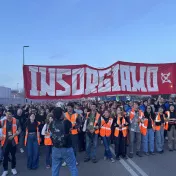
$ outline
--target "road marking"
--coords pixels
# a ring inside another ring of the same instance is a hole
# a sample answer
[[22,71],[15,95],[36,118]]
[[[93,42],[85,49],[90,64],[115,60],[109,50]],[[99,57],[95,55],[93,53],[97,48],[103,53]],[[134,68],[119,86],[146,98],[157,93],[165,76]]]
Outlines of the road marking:
[[[132,176],[139,176],[130,166],[129,164],[122,159],[121,158],[119,162],[125,167],[125,168],[130,174]],[[115,153],[114,149],[110,146],[110,149],[113,154],[114,156],[115,154]]]
[[[128,159],[127,161],[129,162],[127,164],[122,158],[120,161],[122,160],[124,162],[126,163],[122,163],[124,164],[121,163],[130,173],[130,171],[125,167],[129,167],[128,166],[131,168],[128,164],[129,163],[132,167],[133,165],[133,168],[137,170],[140,174],[142,176],[148,176],[148,174],[143,171],[138,165],[129,158]],[[114,156],[115,154],[113,147],[110,146],[111,151],[113,154]],[[134,170],[131,172],[136,172]]]
[[139,172],[142,176],[148,176],[148,174],[147,174],[135,163],[130,159],[126,160]]

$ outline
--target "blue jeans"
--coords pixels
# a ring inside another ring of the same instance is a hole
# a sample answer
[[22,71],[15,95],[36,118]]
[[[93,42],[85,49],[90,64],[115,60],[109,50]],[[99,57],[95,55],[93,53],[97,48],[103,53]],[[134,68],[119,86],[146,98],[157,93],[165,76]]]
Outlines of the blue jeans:
[[52,176],[59,176],[59,172],[61,167],[62,161],[64,160],[69,168],[71,173],[71,176],[78,176],[78,171],[76,166],[76,162],[75,155],[73,149],[74,148],[57,148],[53,147],[52,152]]
[[21,131],[20,135],[19,136],[19,148],[23,148],[24,146],[24,131]]
[[36,134],[30,135],[29,133],[27,140],[27,168],[30,169],[37,169],[39,165],[39,147]]
[[3,150],[1,146],[0,147],[0,160],[3,160]]
[[104,156],[110,159],[112,158],[112,154],[109,147],[111,142],[111,141],[110,137],[105,137],[107,136],[103,137],[102,138],[105,149]]
[[47,147],[46,145],[46,166],[51,166],[51,161],[52,149],[52,145],[48,145]]
[[148,144],[149,142],[150,152],[154,152],[154,133],[153,129],[147,129],[147,133],[146,136],[143,136],[143,150],[146,154],[148,151]]
[[161,129],[158,131],[156,131],[156,136],[155,134],[156,140],[156,149],[159,153],[160,152],[164,149],[164,129],[162,126]]
[[[98,140],[98,134],[96,134],[92,135],[92,136],[87,133],[86,136],[86,154],[87,156],[85,157],[90,158],[92,157],[94,160],[96,157],[97,144]],[[91,154],[91,147],[93,143],[92,152]]]

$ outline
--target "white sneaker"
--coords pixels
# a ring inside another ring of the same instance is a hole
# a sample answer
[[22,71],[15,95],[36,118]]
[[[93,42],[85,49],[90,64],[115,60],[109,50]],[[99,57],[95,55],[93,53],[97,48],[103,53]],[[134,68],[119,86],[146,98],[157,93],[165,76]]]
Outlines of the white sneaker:
[[62,165],[62,167],[65,167],[66,166],[66,162],[63,162]]
[[112,158],[110,159],[113,164],[114,162],[116,161]]
[[17,170],[15,168],[11,170],[12,174],[15,175],[17,174]]
[[24,152],[23,148],[20,148],[20,152],[23,153],[24,153]]
[[80,165],[79,164],[76,160],[76,166]]
[[104,158],[104,160],[107,160],[108,159],[105,155]]
[[8,171],[4,171],[2,175],[0,176],[7,176],[8,175]]

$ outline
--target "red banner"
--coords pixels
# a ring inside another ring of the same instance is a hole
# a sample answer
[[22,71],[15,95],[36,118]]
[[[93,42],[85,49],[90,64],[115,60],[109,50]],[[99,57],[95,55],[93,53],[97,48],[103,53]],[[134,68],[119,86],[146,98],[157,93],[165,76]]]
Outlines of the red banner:
[[100,96],[111,95],[124,94],[143,95],[166,94],[176,94],[176,64],[171,63],[167,64],[153,64],[131,63],[123,62],[119,61],[109,67],[102,69],[98,69],[91,67],[87,65],[79,65],[57,66],[48,66],[26,65],[23,68],[25,89],[26,97],[32,99],[71,99],[87,97]]

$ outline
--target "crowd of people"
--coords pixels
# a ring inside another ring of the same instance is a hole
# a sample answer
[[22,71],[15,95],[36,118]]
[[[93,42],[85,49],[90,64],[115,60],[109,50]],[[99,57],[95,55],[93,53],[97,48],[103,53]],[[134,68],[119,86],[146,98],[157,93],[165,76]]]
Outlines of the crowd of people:
[[[1,142],[0,161],[3,165],[4,171],[2,176],[8,175],[8,162],[11,161],[11,171],[13,175],[17,175],[16,164],[16,152],[18,148],[21,153],[27,152],[27,168],[30,170],[36,170],[39,166],[39,150],[40,146],[45,146],[46,164],[46,169],[52,168],[52,176],[58,176],[61,165],[69,167],[72,176],[77,176],[78,174],[77,166],[79,163],[77,159],[77,152],[85,152],[85,157],[83,162],[87,162],[91,161],[94,163],[98,163],[97,156],[98,142],[99,138],[104,146],[104,160],[109,160],[113,163],[121,158],[128,159],[128,157],[133,158],[135,152],[138,157],[153,155],[157,153],[163,154],[165,149],[164,145],[165,139],[168,139],[168,150],[171,152],[176,150],[176,100],[170,97],[167,101],[160,96],[156,99],[149,98],[141,101],[128,101],[124,102],[120,101],[86,101],[79,103],[72,102],[66,103],[49,103],[35,104],[0,106],[0,138]],[[115,157],[113,155],[110,147],[114,145]]]

